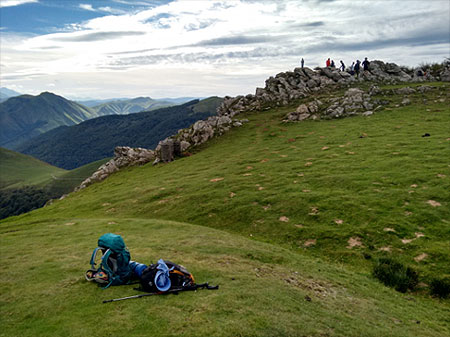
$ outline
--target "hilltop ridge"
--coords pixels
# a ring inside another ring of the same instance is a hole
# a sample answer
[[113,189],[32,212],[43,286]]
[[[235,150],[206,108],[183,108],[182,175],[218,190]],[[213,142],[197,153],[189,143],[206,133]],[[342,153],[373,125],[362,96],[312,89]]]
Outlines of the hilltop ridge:
[[[216,136],[224,134],[234,127],[240,127],[249,120],[233,118],[242,112],[263,111],[275,107],[286,106],[302,99],[313,99],[307,105],[301,104],[297,109],[286,114],[285,121],[299,121],[307,119],[338,118],[359,114],[369,116],[375,111],[383,108],[383,102],[379,100],[370,101],[371,97],[380,93],[379,87],[375,83],[389,84],[414,82],[423,83],[439,80],[450,82],[450,62],[443,63],[439,70],[426,73],[424,69],[409,70],[392,63],[376,60],[371,62],[367,71],[362,71],[359,76],[353,75],[346,71],[341,71],[333,67],[318,67],[313,70],[309,68],[296,68],[292,71],[283,72],[267,79],[264,88],[255,88],[257,93],[234,97],[226,96],[221,104],[217,109],[217,116],[212,116],[205,120],[199,120],[187,128],[179,130],[177,134],[168,137],[160,141],[154,151],[140,148],[134,149],[125,145],[116,149],[114,158],[102,166],[90,177],[85,180],[76,190],[82,189],[95,182],[104,180],[111,174],[124,167],[144,164],[150,161],[159,162],[169,162],[180,156],[193,147],[197,147]],[[333,99],[325,105],[320,101],[314,99],[314,96],[322,92],[326,92],[333,87],[348,87],[366,83],[372,83],[372,87],[366,92],[359,89],[349,89],[341,100]],[[430,88],[425,87],[421,90],[425,91]]]

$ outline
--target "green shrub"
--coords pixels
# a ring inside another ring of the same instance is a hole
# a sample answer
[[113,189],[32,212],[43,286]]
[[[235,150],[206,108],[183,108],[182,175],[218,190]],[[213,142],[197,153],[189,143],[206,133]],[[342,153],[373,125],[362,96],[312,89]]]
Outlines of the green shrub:
[[388,258],[383,258],[378,260],[377,264],[374,266],[373,273],[374,277],[375,277],[387,286],[395,288],[396,290],[405,293],[408,289],[413,290],[418,282],[418,273],[410,267],[406,267],[402,264],[392,259]]
[[442,298],[446,298],[449,297],[450,293],[450,278],[446,277],[448,278],[437,279],[433,279],[431,283],[430,284],[430,290],[432,295],[435,296]]

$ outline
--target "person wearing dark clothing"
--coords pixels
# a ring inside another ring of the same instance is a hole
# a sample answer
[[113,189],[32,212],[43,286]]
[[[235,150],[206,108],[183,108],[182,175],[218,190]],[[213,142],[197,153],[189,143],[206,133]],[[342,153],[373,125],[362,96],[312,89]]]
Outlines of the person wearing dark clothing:
[[341,59],[340,62],[341,65],[340,68],[341,71],[345,71],[345,65],[343,61]]
[[302,57],[301,62],[301,68],[304,68],[304,60]]
[[335,66],[334,60],[332,60],[331,63],[331,67],[334,68]]
[[360,62],[361,61],[357,60],[355,66],[354,65],[354,70],[357,78],[358,76],[359,78],[360,66]]
[[368,61],[367,56],[363,62],[362,61],[363,69],[364,71],[368,71],[369,70],[369,66],[370,62]]

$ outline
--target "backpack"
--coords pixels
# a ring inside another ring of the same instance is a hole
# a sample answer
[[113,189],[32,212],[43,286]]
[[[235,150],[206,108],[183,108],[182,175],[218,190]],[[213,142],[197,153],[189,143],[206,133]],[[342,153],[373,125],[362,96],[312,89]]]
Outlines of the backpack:
[[170,291],[168,290],[175,291],[189,290],[196,286],[193,275],[183,266],[166,260],[160,259],[157,264],[151,264],[143,271],[140,280],[141,286],[140,290],[151,293],[156,293]]
[[[108,233],[101,236],[98,240],[98,247],[93,251],[90,262],[91,268],[86,273],[86,279],[89,281],[93,281],[106,286],[102,287],[105,289],[112,285],[118,285],[127,284],[130,280],[133,274],[132,268],[130,266],[130,255],[121,236],[112,233]],[[101,252],[101,260],[97,266],[98,257],[96,256]]]

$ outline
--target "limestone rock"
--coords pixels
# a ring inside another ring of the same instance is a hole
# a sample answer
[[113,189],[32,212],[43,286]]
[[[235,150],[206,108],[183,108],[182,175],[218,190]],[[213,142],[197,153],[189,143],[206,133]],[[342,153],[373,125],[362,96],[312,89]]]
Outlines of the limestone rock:
[[80,190],[86,187],[95,182],[104,180],[110,175],[115,172],[117,172],[120,168],[130,166],[141,165],[147,163],[151,161],[155,158],[155,152],[151,150],[140,148],[135,148],[120,146],[115,148],[114,155],[113,159],[112,159],[98,168],[91,176],[83,181],[75,190],[76,191]]
[[402,87],[404,88],[397,89],[396,92],[397,94],[402,95],[407,95],[416,93],[416,90],[412,88],[408,87]]

